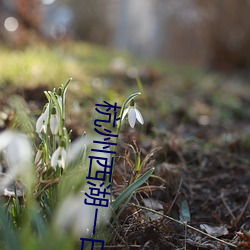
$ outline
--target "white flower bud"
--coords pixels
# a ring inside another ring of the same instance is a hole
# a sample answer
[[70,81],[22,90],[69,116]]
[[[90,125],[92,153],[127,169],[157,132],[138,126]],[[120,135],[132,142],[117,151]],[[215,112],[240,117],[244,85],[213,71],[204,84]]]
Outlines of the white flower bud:
[[42,114],[41,115],[38,119],[36,125],[36,131],[37,133],[41,133],[43,131],[45,134],[47,131],[47,127],[49,116],[49,104],[47,104],[44,109]]
[[59,120],[58,114],[55,107],[53,107],[52,110],[50,118],[50,129],[52,134],[54,135],[58,134],[59,128],[60,123]]

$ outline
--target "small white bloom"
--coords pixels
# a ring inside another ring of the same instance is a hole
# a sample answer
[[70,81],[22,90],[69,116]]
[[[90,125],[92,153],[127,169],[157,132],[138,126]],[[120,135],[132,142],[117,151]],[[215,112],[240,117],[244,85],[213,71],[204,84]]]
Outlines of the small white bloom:
[[[103,150],[103,145],[99,143],[95,143],[94,141],[99,142],[103,141],[103,137],[98,135],[85,134],[81,137],[79,137],[72,142],[69,146],[68,150],[67,151],[67,162],[69,165],[74,164],[77,162],[84,162],[84,167],[86,164],[89,165],[89,160],[88,156],[91,154],[92,156],[96,156],[106,158],[108,159],[108,166],[111,162],[111,158],[110,153],[107,153],[111,149],[107,149],[106,148],[107,152],[95,152],[91,151],[91,149],[99,150]],[[102,168],[99,164],[95,162],[92,166],[93,166],[93,169],[102,169]],[[83,166],[83,164],[80,165]]]
[[56,212],[54,223],[56,230],[66,233],[71,233],[77,237],[81,237],[86,236],[90,237],[93,231],[93,220],[95,216],[96,207],[98,210],[97,225],[104,224],[109,221],[110,217],[110,208],[106,207],[101,207],[86,205],[85,202],[86,196],[81,194],[79,195],[69,195],[58,208]]
[[135,107],[134,100],[131,100],[130,105],[129,107],[125,109],[123,114],[122,119],[123,120],[128,113],[128,120],[131,127],[134,128],[136,122],[136,118],[141,124],[144,124],[144,120],[142,116],[142,115],[139,110]]
[[59,128],[59,120],[58,113],[55,107],[53,107],[52,110],[50,118],[50,129],[52,134],[54,135],[58,134]]
[[27,137],[23,134],[15,132],[8,130],[0,133],[0,152],[2,152],[6,163],[8,168],[7,172],[5,176],[6,178],[1,181],[1,186],[0,188],[5,186],[9,184],[14,179],[19,176],[22,177],[26,184],[29,185],[32,181],[32,157],[33,153],[32,152],[32,148],[30,142]]
[[64,169],[66,164],[67,157],[67,153],[64,147],[63,146],[59,146],[54,152],[52,155],[51,160],[51,166],[54,168],[56,168],[57,164],[60,168]]
[[87,136],[84,134],[83,136],[78,138],[71,143],[68,150],[68,162],[71,163],[80,158],[85,160],[86,158],[87,150],[87,146],[91,143],[93,142],[93,138],[91,142],[91,138],[88,136]]
[[49,116],[49,105],[48,103],[45,109],[41,115],[38,119],[36,125],[36,132],[39,133],[43,131],[45,134],[47,131],[47,127]]

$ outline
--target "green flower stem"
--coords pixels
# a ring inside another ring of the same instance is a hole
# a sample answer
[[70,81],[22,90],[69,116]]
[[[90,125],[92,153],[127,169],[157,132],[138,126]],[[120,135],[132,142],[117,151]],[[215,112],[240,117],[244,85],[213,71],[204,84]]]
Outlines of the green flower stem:
[[63,136],[65,143],[64,147],[65,147],[66,150],[69,148],[71,140],[70,139],[69,133],[68,132],[66,128],[67,127],[63,127]]
[[59,136],[62,136],[63,134],[63,129],[62,131],[64,120],[63,122],[62,112],[60,106],[54,93],[50,91],[48,91],[48,92],[56,107],[58,112],[59,112],[59,125],[60,123],[59,128]]
[[[142,93],[138,92],[135,92],[137,93],[132,94],[126,98],[121,108],[120,114],[119,115],[120,119],[117,126],[116,130],[116,134],[117,136],[115,140],[116,145],[113,146],[113,151],[117,152],[117,145],[120,132],[122,121],[122,116],[124,112],[126,106],[130,101]],[[114,169],[113,170],[114,172]],[[112,174],[113,176],[113,173]]]
[[62,91],[62,110],[61,108],[56,97],[56,93],[49,91],[48,92],[50,97],[53,101],[53,102],[56,106],[57,109],[59,113],[59,121],[60,119],[59,125],[60,123],[59,130],[59,136],[63,136],[63,129],[65,125],[65,97],[67,89],[69,84],[72,79],[70,78],[63,88]]
[[66,97],[66,93],[68,86],[72,79],[73,78],[70,78],[67,83],[63,86],[61,87],[63,87],[62,92],[62,120],[63,118],[62,123],[62,127],[66,126],[65,125],[64,122],[65,124],[65,107]]
[[52,135],[52,147],[53,153],[56,149],[56,135]]
[[48,136],[46,136],[46,140],[44,144],[45,154],[45,159],[46,165],[49,164],[49,150],[48,146],[49,144],[49,140]]
[[[113,151],[117,152],[117,147],[119,135],[121,127],[122,121],[122,116],[126,106],[129,102],[137,96],[141,94],[140,92],[135,92],[137,93],[132,94],[126,98],[121,108],[121,110],[119,115],[120,119],[117,126],[116,130],[116,134],[117,136],[115,140],[116,145],[113,146]],[[112,176],[113,176],[114,168],[113,168],[112,172]],[[112,185],[113,183],[113,178],[112,180]]]
[[[119,115],[120,119],[117,126],[116,131],[117,136],[115,141],[116,145],[114,145],[113,150],[113,151],[117,152],[117,145],[120,132],[122,121],[122,116],[124,112],[126,105],[132,100],[136,97],[142,93],[139,92],[135,92],[137,93],[132,94],[126,98],[121,108],[120,114]],[[112,205],[114,210],[116,210],[116,206],[117,207],[122,203],[116,200]],[[114,168],[113,168],[112,172],[112,176],[113,176]],[[124,195],[120,196],[119,197],[119,198],[124,197]],[[113,184],[113,177],[112,179],[112,186]],[[132,191],[131,191],[130,195],[134,192]],[[129,198],[128,201],[130,200]]]
[[50,160],[49,155],[50,157],[50,149],[51,151],[50,144],[50,137],[48,132],[50,128],[50,117],[52,110],[52,103],[49,93],[46,91],[44,92],[49,102],[48,104],[49,106],[49,114],[47,126],[46,130],[47,132],[45,134],[45,142],[44,144],[45,148],[45,152],[46,164],[49,164]]

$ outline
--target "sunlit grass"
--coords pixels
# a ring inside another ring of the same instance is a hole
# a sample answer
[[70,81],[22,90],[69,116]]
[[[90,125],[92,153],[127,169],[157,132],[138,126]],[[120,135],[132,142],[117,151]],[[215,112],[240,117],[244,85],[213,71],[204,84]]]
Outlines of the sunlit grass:
[[44,45],[35,45],[22,49],[14,49],[1,45],[0,46],[0,84],[4,83],[8,83],[27,86],[28,85],[48,84],[52,86],[59,82],[63,82],[70,77],[76,80],[84,82],[88,81],[92,77],[101,76],[112,72],[111,66],[114,59],[119,58],[124,61],[125,69],[132,68],[144,69],[148,67],[153,67],[160,73],[174,74],[175,75],[181,73],[187,76],[185,78],[196,78],[202,75],[201,71],[191,67],[181,67],[174,64],[152,59],[140,58],[133,57],[127,53],[109,48],[105,48],[100,46],[79,42],[70,42],[59,45],[52,45],[48,46]]
[[[56,86],[58,82],[65,82],[65,79],[72,77],[73,79],[71,90],[72,98],[79,107],[83,107],[97,101],[108,100],[106,101],[114,100],[121,101],[127,94],[138,91],[136,80],[127,76],[127,71],[132,68],[142,71],[142,78],[148,69],[152,69],[158,78],[152,86],[153,81],[142,79],[148,98],[156,100],[151,104],[153,109],[155,107],[158,117],[166,117],[174,112],[181,112],[185,109],[188,116],[193,116],[193,105],[193,101],[199,97],[200,101],[207,103],[211,109],[220,108],[212,114],[222,119],[226,118],[230,119],[235,116],[240,117],[243,115],[242,103],[231,92],[232,87],[227,88],[225,82],[225,77],[190,66],[178,65],[165,61],[135,57],[126,53],[108,48],[81,42],[69,42],[58,45],[52,45],[48,46],[44,45],[30,46],[21,50],[12,49],[8,47],[0,46],[0,84],[5,86],[10,85],[21,87],[44,85],[51,87]],[[117,58],[124,63],[124,72],[117,72],[112,68],[112,64]],[[186,108],[189,102],[189,109]],[[166,104],[163,100],[168,100]]]
[[55,85],[58,81],[62,82],[69,78],[69,75],[75,78],[80,80],[84,80],[85,74],[84,69],[81,65],[78,60],[66,56],[62,49],[56,47],[36,46],[29,47],[25,49],[21,50],[15,50],[7,48],[0,46],[0,54],[1,58],[0,63],[0,83],[9,83],[13,84],[26,86],[44,84],[48,84]]

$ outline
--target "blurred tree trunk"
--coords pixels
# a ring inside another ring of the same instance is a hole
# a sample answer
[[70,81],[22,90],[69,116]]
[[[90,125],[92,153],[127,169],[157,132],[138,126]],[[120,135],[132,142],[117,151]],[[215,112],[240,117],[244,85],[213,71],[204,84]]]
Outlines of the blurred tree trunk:
[[41,5],[40,1],[36,0],[16,0],[15,3],[16,3],[17,19],[19,20],[20,24],[24,29],[28,30],[39,31],[40,27],[41,19],[41,13],[40,8],[41,10]]
[[40,30],[42,18],[41,13],[41,4],[40,0],[12,0],[6,1],[0,0],[0,20],[3,25],[7,17],[13,17],[17,19],[18,25],[17,29],[14,31],[8,31],[4,25],[1,26],[0,31],[0,39],[6,42],[10,45],[17,47],[23,46],[35,40],[38,41],[37,37],[41,38],[42,35]]
[[250,14],[250,0],[222,0],[218,1],[214,0],[208,2],[212,5],[210,22],[207,25],[207,30],[209,34],[209,46],[210,54],[208,59],[209,65],[213,68],[225,71],[230,71],[234,69],[245,69],[250,66]]
[[250,0],[211,0],[207,1],[203,0],[187,0],[183,1],[167,0],[157,0],[161,2],[161,9],[165,10],[165,32],[166,42],[165,44],[166,58],[179,62],[191,64],[200,64],[209,68],[225,71],[240,70],[247,70],[250,66]]
[[82,39],[97,43],[104,44],[109,44],[112,39],[112,22],[110,22],[110,15],[112,15],[112,1],[107,2],[102,0],[80,0],[82,1],[76,0],[64,0],[64,2],[67,2],[73,10],[75,19],[73,25],[74,32],[77,39]]
[[20,45],[24,45],[28,43],[36,37],[42,35],[40,31],[41,23],[42,20],[41,15],[41,2],[38,0],[15,0],[16,10],[16,18],[18,19],[19,25],[19,30],[18,28],[19,36],[19,41]]

